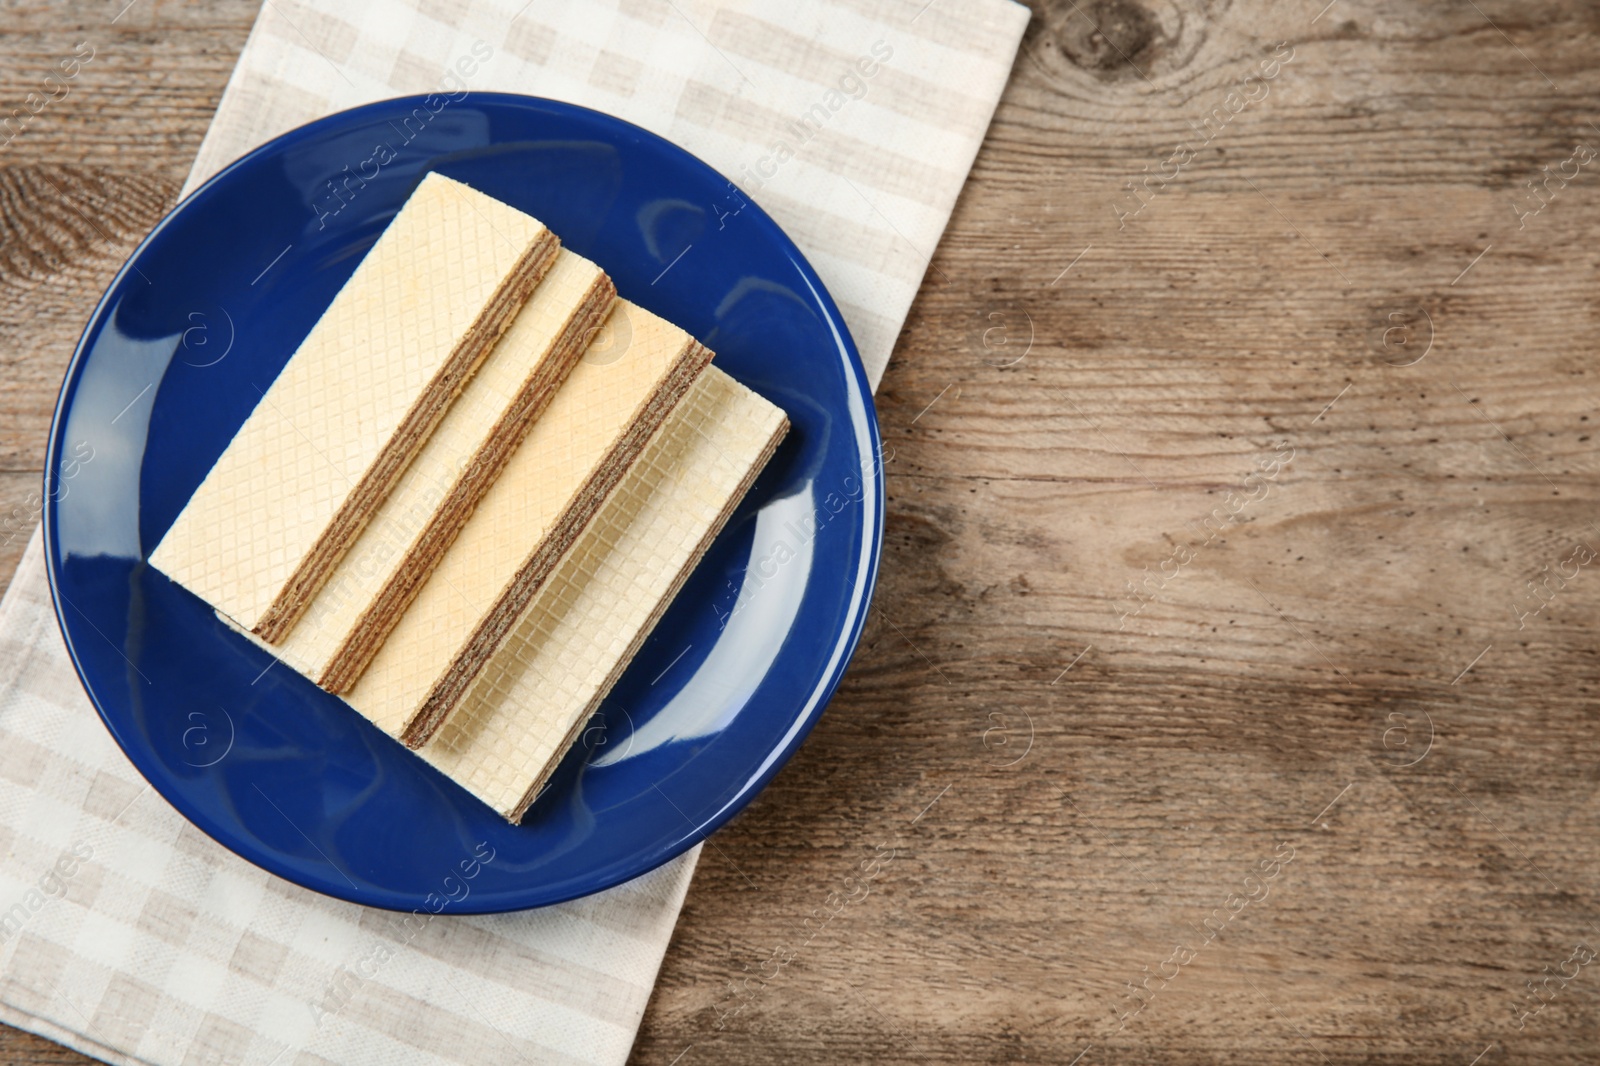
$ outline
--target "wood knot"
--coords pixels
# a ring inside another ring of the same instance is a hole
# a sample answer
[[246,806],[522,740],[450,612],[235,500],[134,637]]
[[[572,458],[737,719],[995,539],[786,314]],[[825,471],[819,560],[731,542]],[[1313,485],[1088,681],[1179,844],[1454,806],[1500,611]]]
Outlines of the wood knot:
[[1056,44],[1068,60],[1084,69],[1099,72],[1116,72],[1120,70],[1135,70],[1144,54],[1162,36],[1160,23],[1149,10],[1132,0],[1091,0],[1077,5],[1076,18],[1068,4],[1068,16],[1061,21],[1056,32]]
[[1099,80],[1111,82],[1155,78],[1188,65],[1207,38],[1210,28],[1231,5],[1232,0],[1040,0],[1027,50],[1049,75],[1059,78],[1087,72]]

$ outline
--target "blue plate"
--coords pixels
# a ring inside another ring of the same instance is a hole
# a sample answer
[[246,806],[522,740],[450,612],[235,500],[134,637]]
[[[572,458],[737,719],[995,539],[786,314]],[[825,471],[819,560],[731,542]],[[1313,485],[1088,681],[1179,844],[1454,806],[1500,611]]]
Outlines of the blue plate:
[[[717,172],[669,142],[613,117],[553,101],[475,92],[461,101],[434,96],[382,102],[332,116],[281,136],[234,163],[178,206],[135,252],[93,314],[65,378],[51,433],[43,529],[57,614],[78,673],[110,731],[152,786],[198,827],[247,860],[309,889],[369,906],[493,913],[545,905],[615,886],[680,854],[732,817],[773,777],[819,717],[858,642],[875,578],[884,514],[878,431],[868,384],[844,321],[817,276],[778,226]],[[145,560],[283,365],[424,174],[435,169],[541,218],[571,248],[607,269],[622,295],[685,328],[717,352],[716,365],[786,410],[793,426],[785,442],[522,824],[515,828],[351,710],[220,624],[203,602],[149,567]]]

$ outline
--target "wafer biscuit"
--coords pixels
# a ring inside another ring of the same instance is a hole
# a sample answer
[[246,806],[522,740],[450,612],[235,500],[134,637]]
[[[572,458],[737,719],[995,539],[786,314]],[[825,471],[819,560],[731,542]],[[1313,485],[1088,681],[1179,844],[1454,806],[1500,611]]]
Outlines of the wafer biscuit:
[[269,642],[283,637],[386,496],[457,394],[555,259],[560,242],[539,221],[449,178],[429,173],[374,245],[260,401],[151,556],[151,564]]
[[514,634],[473,686],[464,704],[418,754],[515,823],[521,818],[561,758],[626,666],[779,443],[788,426],[782,411],[714,368],[706,372],[651,442],[581,538],[519,619]]
[[494,347],[287,637],[272,651],[311,679],[325,682],[328,669],[350,645],[365,641],[381,643],[417,592],[612,311],[616,289],[598,266],[564,249],[554,265]]
[[606,329],[628,338],[626,348],[614,359],[584,357],[567,379],[381,646],[372,649],[371,664],[324,684],[385,730],[414,747],[423,743],[458,704],[469,685],[507,638],[529,601],[711,358],[711,353],[681,329],[624,300],[619,300]]

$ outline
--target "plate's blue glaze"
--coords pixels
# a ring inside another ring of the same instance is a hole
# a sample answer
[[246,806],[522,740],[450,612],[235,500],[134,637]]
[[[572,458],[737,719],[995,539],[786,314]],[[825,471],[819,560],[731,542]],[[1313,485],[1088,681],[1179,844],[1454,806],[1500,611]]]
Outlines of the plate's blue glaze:
[[[282,136],[235,163],[181,204],[136,251],[94,313],[65,378],[51,435],[44,531],[55,606],[78,672],[111,732],[141,772],[182,813],[219,842],[271,872],[325,894],[386,908],[489,912],[534,907],[597,891],[646,872],[701,840],[745,805],[795,750],[835,689],[862,629],[882,541],[883,499],[877,428],[869,389],[847,328],[816,275],[774,222],[711,168],[651,133],[586,109],[525,97],[475,93],[431,115],[422,98],[385,102],[338,114]],[[349,709],[224,627],[200,601],[144,561],[269,384],[424,173],[432,168],[540,217],[574,250],[606,268],[622,295],[684,327],[718,352],[717,365],[785,409],[794,426],[784,444],[521,827],[513,827]]]

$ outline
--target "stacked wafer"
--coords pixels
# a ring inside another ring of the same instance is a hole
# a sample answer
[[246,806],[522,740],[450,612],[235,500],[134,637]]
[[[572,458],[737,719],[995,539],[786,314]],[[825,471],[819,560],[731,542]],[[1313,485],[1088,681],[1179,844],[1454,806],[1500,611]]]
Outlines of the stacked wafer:
[[260,401],[150,557],[152,565],[209,602],[223,620],[332,693],[516,823],[772,454],[788,427],[783,412],[710,365],[713,353],[680,329],[618,296],[602,269],[570,251],[539,221],[459,182],[432,173],[425,177]]

